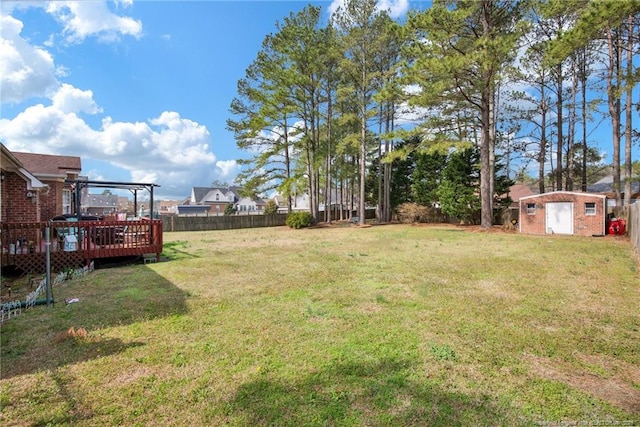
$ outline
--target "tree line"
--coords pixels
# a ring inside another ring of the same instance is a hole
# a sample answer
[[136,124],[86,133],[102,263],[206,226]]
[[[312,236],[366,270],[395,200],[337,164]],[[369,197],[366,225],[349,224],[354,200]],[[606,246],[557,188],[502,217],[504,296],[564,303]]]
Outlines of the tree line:
[[[486,229],[493,225],[493,211],[514,163],[523,171],[532,162],[537,165],[539,191],[586,189],[588,162],[597,156],[589,136],[605,120],[612,129],[614,189],[618,206],[630,200],[632,148],[639,135],[633,124],[640,102],[632,97],[640,72],[634,61],[639,45],[640,0],[435,0],[429,9],[411,11],[404,22],[396,22],[372,0],[347,0],[324,24],[321,8],[310,5],[277,23],[275,32],[266,36],[259,52],[238,83],[227,126],[234,134],[238,147],[249,153],[249,158],[239,161],[246,166],[238,179],[247,191],[258,193],[275,189],[286,198],[289,209],[296,194],[308,194],[313,219],[331,221],[329,202],[354,209],[363,223],[366,202],[376,202],[379,221],[391,221],[395,193],[403,190],[397,183],[401,162],[441,159],[432,169],[444,173],[444,164],[455,163],[440,179],[435,195],[441,203],[480,207],[480,225]],[[420,188],[419,174],[412,175],[414,189]],[[452,178],[452,169],[466,175],[465,179]],[[321,218],[320,204],[328,205]]]

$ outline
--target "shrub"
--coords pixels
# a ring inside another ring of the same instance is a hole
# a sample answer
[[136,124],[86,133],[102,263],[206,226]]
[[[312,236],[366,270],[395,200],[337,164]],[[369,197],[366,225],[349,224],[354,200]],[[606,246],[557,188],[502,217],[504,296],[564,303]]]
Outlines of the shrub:
[[299,229],[303,227],[307,227],[313,224],[313,216],[308,212],[293,212],[288,215],[286,221],[286,225],[292,228]]
[[265,215],[269,215],[277,213],[278,207],[278,206],[274,200],[268,200],[266,204],[264,209],[264,213]]
[[411,202],[400,204],[396,209],[396,216],[399,222],[408,224],[417,223],[446,223],[451,222],[451,218],[443,213],[440,208],[419,205],[419,204]]

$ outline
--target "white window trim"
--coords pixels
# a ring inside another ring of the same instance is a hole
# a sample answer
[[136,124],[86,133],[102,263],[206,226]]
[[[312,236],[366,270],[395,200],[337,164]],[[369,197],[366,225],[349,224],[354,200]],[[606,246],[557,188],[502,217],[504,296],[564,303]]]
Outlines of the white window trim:
[[71,213],[72,191],[69,189],[63,189],[62,192],[62,212],[63,214],[67,214]]
[[[535,215],[537,210],[536,205],[535,203],[527,203],[526,207],[526,211],[527,215]],[[532,206],[532,208],[529,207]]]

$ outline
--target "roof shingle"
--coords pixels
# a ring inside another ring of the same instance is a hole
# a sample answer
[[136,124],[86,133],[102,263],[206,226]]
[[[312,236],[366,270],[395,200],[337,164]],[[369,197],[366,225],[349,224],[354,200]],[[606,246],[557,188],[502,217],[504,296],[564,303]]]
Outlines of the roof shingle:
[[35,175],[56,175],[66,177],[68,172],[77,173],[81,172],[81,161],[80,157],[74,156],[65,156],[41,154],[18,152],[13,152],[14,156],[20,161],[27,170]]

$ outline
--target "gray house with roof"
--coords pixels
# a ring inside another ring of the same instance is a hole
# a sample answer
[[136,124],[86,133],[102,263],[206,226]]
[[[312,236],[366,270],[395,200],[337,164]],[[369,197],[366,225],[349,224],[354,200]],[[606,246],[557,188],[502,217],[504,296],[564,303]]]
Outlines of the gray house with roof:
[[[606,195],[607,199],[607,207],[609,212],[616,204],[615,194],[613,184],[613,175],[608,175],[595,183],[587,187],[587,192],[592,193],[597,193]],[[631,190],[630,203],[633,204],[640,201],[640,177],[632,177],[631,182]],[[624,188],[625,184],[624,182],[625,178],[624,173],[621,176],[621,187],[623,202],[624,200]]]
[[[182,205],[178,206],[178,213],[195,212],[202,214],[215,215],[223,215],[227,205],[232,204],[237,213],[246,214],[261,214],[264,210],[266,202],[259,198],[252,198],[240,196],[241,188],[232,186],[227,188],[217,187],[193,187],[190,196]],[[201,208],[195,208],[195,206],[201,206]]]

